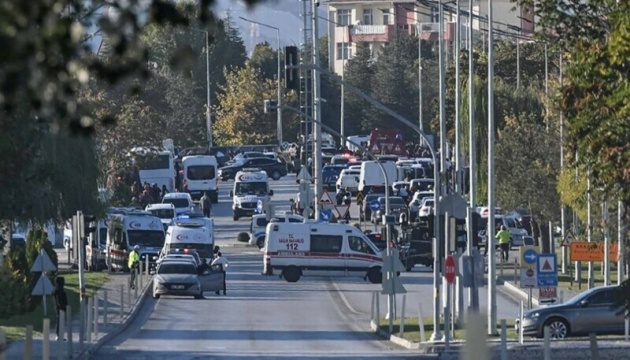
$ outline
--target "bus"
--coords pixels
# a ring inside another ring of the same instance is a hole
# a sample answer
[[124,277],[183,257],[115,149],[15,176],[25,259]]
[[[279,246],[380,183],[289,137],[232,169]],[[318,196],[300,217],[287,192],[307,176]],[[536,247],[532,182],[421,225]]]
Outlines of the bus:
[[157,184],[160,189],[164,185],[170,193],[175,190],[175,171],[174,156],[170,151],[163,149],[156,149],[136,147],[130,150],[130,154],[133,166],[137,169],[141,185],[145,183],[153,184]]

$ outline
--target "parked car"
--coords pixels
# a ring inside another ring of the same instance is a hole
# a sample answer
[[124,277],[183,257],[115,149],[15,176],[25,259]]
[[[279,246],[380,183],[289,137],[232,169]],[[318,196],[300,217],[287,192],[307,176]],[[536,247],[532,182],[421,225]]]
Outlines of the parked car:
[[372,218],[372,211],[370,207],[370,203],[373,201],[378,199],[378,198],[383,196],[383,194],[379,194],[373,193],[375,194],[367,194],[364,198],[363,204],[362,206],[363,210],[362,212],[361,221],[367,221],[367,220]]
[[[389,210],[390,215],[398,215],[402,212],[407,212],[407,206],[403,198],[398,196],[390,196],[389,199]],[[385,197],[380,197],[377,199],[380,204],[380,209],[375,212],[372,217],[371,221],[376,224],[380,223],[383,215],[385,215],[386,211],[385,203],[386,205]]]
[[515,327],[517,331],[523,331],[523,335],[543,337],[544,327],[550,327],[550,338],[559,339],[574,335],[593,333],[600,334],[620,334],[624,332],[624,318],[622,310],[614,307],[615,299],[620,288],[616,286],[606,286],[593,288],[577,295],[563,304],[539,307],[525,312],[522,325],[520,319],[516,320]]
[[233,164],[223,167],[219,169],[219,176],[221,180],[226,181],[234,178],[237,172],[238,172],[245,168],[257,168],[266,172],[268,176],[274,180],[278,180],[282,177],[287,175],[287,165],[277,160],[273,160],[266,157],[257,157],[259,158],[243,159],[239,160]]

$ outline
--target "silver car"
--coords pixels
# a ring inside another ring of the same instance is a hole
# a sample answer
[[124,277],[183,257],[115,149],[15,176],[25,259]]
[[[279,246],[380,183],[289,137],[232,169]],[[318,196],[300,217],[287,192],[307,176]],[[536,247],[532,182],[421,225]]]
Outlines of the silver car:
[[528,311],[524,314],[522,327],[517,319],[515,326],[517,331],[522,329],[524,335],[542,337],[544,326],[550,327],[550,336],[555,339],[564,338],[571,335],[593,333],[603,334],[618,333],[624,333],[624,315],[618,315],[621,309],[614,307],[616,293],[619,289],[618,285],[617,286],[597,287],[577,295],[563,304],[539,307]]
[[198,268],[192,262],[185,260],[179,261],[165,261],[159,265],[153,280],[153,298],[158,299],[162,295],[192,296],[196,299],[204,299],[203,293],[209,291],[216,291],[222,289],[223,279],[223,274],[217,271],[205,270],[200,276]]

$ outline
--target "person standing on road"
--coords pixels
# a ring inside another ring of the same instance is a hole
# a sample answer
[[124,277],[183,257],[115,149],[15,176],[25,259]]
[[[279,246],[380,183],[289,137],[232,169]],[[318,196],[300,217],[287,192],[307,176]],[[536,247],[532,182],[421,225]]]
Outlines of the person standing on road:
[[60,276],[55,279],[56,285],[54,289],[53,296],[55,301],[56,307],[56,330],[57,340],[59,339],[60,325],[60,317],[65,315],[65,313],[68,303],[67,295],[64,288],[65,284],[65,278]]
[[[217,252],[217,257],[212,261],[211,266],[214,267],[216,266],[219,267],[219,271],[221,271],[223,275],[223,295],[226,295],[226,270],[229,265],[229,264],[226,258],[222,257],[221,251]],[[220,295],[220,289],[215,292],[216,295]]]
[[505,226],[501,225],[499,232],[498,231],[495,238],[499,240],[499,244],[501,251],[502,260],[506,263],[509,259],[510,239],[510,232],[505,229]]
[[136,272],[139,268],[140,259],[139,252],[139,246],[135,245],[132,251],[129,253],[128,266],[130,270],[130,288],[133,289],[135,288],[135,280]]
[[201,208],[203,212],[204,216],[210,218],[211,214],[211,211],[212,207],[209,192],[204,192],[204,195],[201,197],[200,202]]

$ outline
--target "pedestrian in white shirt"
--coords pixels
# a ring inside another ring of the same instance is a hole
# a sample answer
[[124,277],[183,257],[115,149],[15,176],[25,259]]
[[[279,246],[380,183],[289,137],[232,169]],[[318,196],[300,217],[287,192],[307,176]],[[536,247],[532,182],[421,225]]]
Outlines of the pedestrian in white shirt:
[[[219,271],[221,271],[223,275],[223,295],[226,295],[226,270],[229,265],[229,263],[226,258],[222,257],[222,256],[221,251],[217,252],[217,256],[212,262],[210,266],[214,268],[215,266],[219,267]],[[220,289],[215,292],[216,295],[220,295]]]

